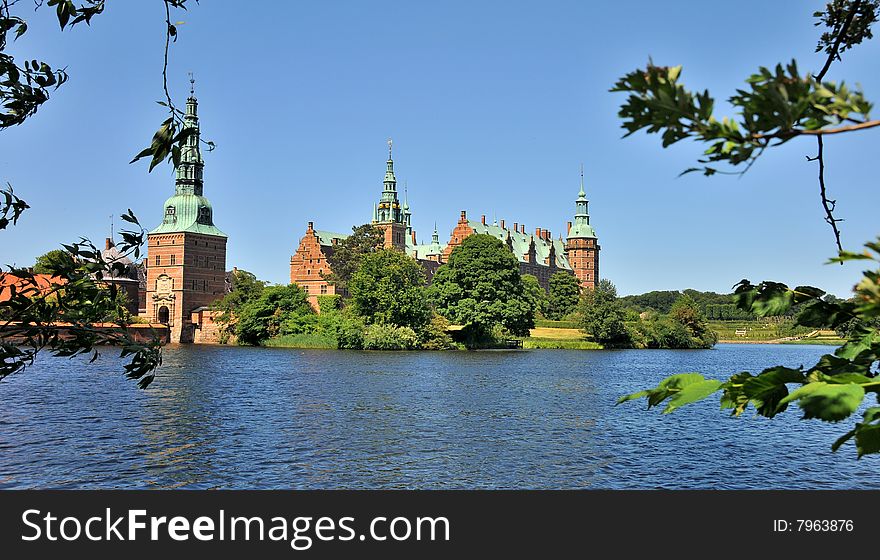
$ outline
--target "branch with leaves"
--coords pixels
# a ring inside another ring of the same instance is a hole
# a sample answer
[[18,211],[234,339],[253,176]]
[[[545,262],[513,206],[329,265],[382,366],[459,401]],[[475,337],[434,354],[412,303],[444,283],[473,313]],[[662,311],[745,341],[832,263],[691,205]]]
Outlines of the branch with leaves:
[[880,120],[870,118],[871,106],[860,89],[851,89],[844,83],[823,80],[831,65],[842,53],[872,36],[871,27],[880,14],[880,0],[836,0],[827,4],[825,11],[814,13],[818,24],[829,28],[822,36],[816,50],[824,50],[828,56],[819,74],[801,74],[795,61],[771,69],[762,67],[746,80],[747,87],[736,91],[728,100],[738,114],[735,118],[714,116],[715,100],[708,91],[692,92],[679,82],[682,67],[655,66],[650,60],[645,69],[638,69],[623,76],[610,91],[629,94],[618,112],[627,136],[641,130],[661,134],[664,148],[687,138],[708,145],[698,162],[702,166],[687,168],[681,175],[701,170],[707,177],[717,173],[743,176],[768,148],[779,146],[799,137],[816,136],[820,146],[818,157],[808,159],[820,163],[821,196],[827,222],[832,226],[838,250],[842,250],[837,222],[841,221],[833,216],[834,202],[828,199],[824,182],[823,137],[866,130],[880,126]]
[[[842,262],[854,260],[873,261],[879,268],[865,271],[861,281],[855,288],[855,297],[849,301],[830,302],[823,299],[825,292],[815,287],[803,286],[792,288],[780,283],[766,281],[754,286],[745,279],[735,287],[736,306],[762,317],[782,315],[796,304],[809,304],[796,320],[799,324],[810,327],[832,326],[835,330],[850,323],[846,343],[833,353],[822,356],[816,364],[808,368],[770,367],[756,375],[746,372],[737,373],[725,381],[709,379],[698,373],[676,374],[662,381],[658,386],[621,397],[617,404],[645,397],[649,408],[665,403],[664,414],[719,393],[721,409],[730,409],[733,416],[739,416],[752,405],[758,415],[771,418],[785,411],[790,404],[797,404],[803,412],[803,418],[837,422],[845,420],[858,411],[864,399],[873,393],[874,402],[880,403],[880,382],[876,365],[880,357],[880,330],[876,327],[880,319],[880,240],[865,244],[866,250],[862,253],[844,252],[829,262]],[[880,452],[880,405],[864,409],[863,420],[832,445],[833,452],[851,438],[855,438],[858,456]]]
[[[155,368],[161,363],[160,340],[156,335],[146,344],[136,341],[129,330],[130,318],[112,279],[126,275],[126,265],[121,257],[109,261],[91,242],[84,238],[75,243],[63,245],[66,258],[51,259],[44,265],[48,267],[47,275],[38,275],[28,270],[11,268],[5,273],[0,302],[0,380],[31,365],[40,351],[47,350],[55,356],[74,356],[92,352],[92,362],[100,355],[96,347],[108,345],[120,347],[122,358],[131,357],[124,367],[127,377],[139,380],[139,386],[145,388],[153,381]],[[139,229],[120,231],[121,241],[116,247],[122,257],[138,258],[146,233],[130,210],[122,218]],[[48,284],[40,278],[51,278]]]
[[[129,332],[125,308],[117,296],[115,283],[105,281],[105,277],[119,274],[121,262],[105,262],[101,253],[88,239],[82,238],[79,242],[63,246],[70,258],[52,262],[53,283],[48,289],[28,270],[10,268],[4,275],[15,278],[1,289],[9,291],[0,303],[0,380],[33,364],[38,352],[46,350],[56,356],[73,356],[92,352],[92,361],[98,357],[98,346],[109,345],[120,347],[122,357],[129,359],[124,367],[127,377],[138,380],[139,387],[145,388],[153,381],[156,369],[161,362],[160,340],[157,336],[147,344],[136,341]],[[47,63],[31,59],[19,64],[6,51],[10,34],[17,40],[29,30],[26,21],[10,12],[18,0],[0,0],[0,130],[25,122],[49,99],[49,90],[56,90],[68,80],[67,71],[54,69]],[[165,44],[162,75],[165,101],[160,103],[168,109],[170,115],[154,135],[151,145],[131,161],[151,155],[150,171],[167,158],[177,167],[180,160],[181,149],[192,132],[184,126],[183,113],[174,106],[167,79],[170,46],[177,36],[177,27],[171,23],[172,9],[186,9],[186,0],[162,0],[165,11]],[[89,26],[93,18],[104,12],[105,0],[85,0],[79,3],[67,0],[35,0],[36,9],[46,6],[54,9],[61,30],[83,23]],[[8,185],[0,194],[0,230],[16,223],[28,206]],[[122,241],[117,247],[123,255],[139,259],[145,233],[130,209],[123,219],[138,226],[139,231],[121,231]],[[117,324],[112,329],[95,325],[110,318]],[[204,142],[211,150],[214,143]]]
[[[649,408],[665,403],[664,414],[719,393],[721,407],[739,416],[752,406],[759,415],[771,418],[797,404],[805,418],[838,423],[854,415],[873,392],[874,403],[880,403],[880,372],[876,369],[880,356],[880,241],[867,243],[864,253],[843,251],[834,211],[836,202],[828,198],[825,180],[824,136],[867,130],[880,125],[868,115],[872,107],[861,92],[823,79],[834,61],[840,59],[840,53],[872,37],[871,28],[880,13],[880,0],[834,0],[813,15],[827,28],[815,50],[827,53],[825,64],[817,75],[800,75],[795,62],[772,71],[764,67],[748,79],[749,89],[739,90],[729,101],[739,112],[739,118],[718,120],[713,116],[714,100],[707,92],[693,94],[677,82],[682,68],[649,67],[626,75],[611,90],[630,93],[619,113],[629,134],[645,129],[650,133],[662,132],[664,147],[687,138],[710,144],[699,163],[743,166],[742,175],[766,150],[802,136],[816,136],[818,153],[808,161],[818,161],[820,194],[826,221],[831,227],[840,253],[829,262],[872,261],[878,268],[865,271],[850,301],[829,301],[822,290],[808,286],[790,287],[770,280],[754,286],[745,279],[736,286],[735,296],[737,307],[761,317],[782,315],[796,305],[806,305],[795,321],[802,326],[820,328],[828,326],[846,334],[846,343],[808,368],[770,367],[755,375],[749,372],[736,373],[725,380],[709,379],[698,373],[673,374],[654,387],[621,397],[618,403],[645,398]],[[880,406],[868,406],[862,413],[862,420],[831,445],[834,452],[852,438],[859,457],[880,452]],[[706,176],[722,172],[707,165],[701,168]]]

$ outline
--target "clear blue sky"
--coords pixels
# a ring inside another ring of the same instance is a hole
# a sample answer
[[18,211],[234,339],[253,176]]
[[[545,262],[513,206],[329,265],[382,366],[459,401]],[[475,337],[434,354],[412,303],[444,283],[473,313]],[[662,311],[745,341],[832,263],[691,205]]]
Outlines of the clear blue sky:
[[[796,58],[803,69],[817,70],[824,60],[813,51],[819,33],[810,14],[824,2],[777,1],[703,2],[404,2],[202,2],[174,18],[185,21],[172,51],[170,82],[178,103],[186,97],[188,70],[196,74],[203,136],[216,142],[217,150],[206,155],[205,192],[214,205],[216,224],[230,236],[227,262],[273,282],[287,282],[289,259],[310,220],[319,228],[344,232],[368,220],[381,190],[387,137],[394,137],[397,179],[408,182],[414,224],[421,239],[428,239],[436,219],[445,241],[462,209],[561,233],[574,211],[579,163],[584,162],[591,215],[602,245],[601,275],[614,281],[623,295],[664,288],[726,291],[741,278],[815,284],[841,296],[849,293],[860,269],[821,264],[836,251],[819,203],[815,165],[804,160],[816,150],[814,141],[794,141],[765,155],[745,178],[676,175],[694,163],[702,147],[687,143],[663,151],[658,137],[641,134],[623,140],[617,110],[624,96],[607,92],[618,77],[652,59],[660,65],[684,64],[682,79],[692,88],[708,88],[722,101],[758,66]],[[131,208],[149,229],[162,218],[162,203],[173,191],[173,175],[168,165],[148,174],[146,163],[127,164],[161,122],[163,11],[160,1],[112,1],[91,26],[60,32],[50,9],[33,13],[29,2],[19,4],[32,29],[15,44],[13,53],[67,67],[71,78],[31,120],[0,135],[0,173],[33,207],[16,227],[0,235],[0,263],[27,265],[39,254],[82,235],[101,242],[109,230],[109,216]],[[877,133],[868,131],[826,140],[828,186],[838,203],[846,247],[857,248],[880,232],[872,194],[877,192]],[[862,84],[869,98],[880,99],[879,46],[877,39],[848,53],[827,77]]]

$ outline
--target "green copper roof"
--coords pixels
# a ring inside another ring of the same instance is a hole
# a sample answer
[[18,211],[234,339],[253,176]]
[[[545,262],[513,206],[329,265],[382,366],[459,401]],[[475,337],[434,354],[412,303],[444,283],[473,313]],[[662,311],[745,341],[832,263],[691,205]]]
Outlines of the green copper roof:
[[428,260],[429,256],[442,254],[446,247],[446,245],[439,242],[439,236],[435,225],[434,232],[432,236],[432,242],[429,244],[412,244],[411,237],[407,237],[406,253],[409,255],[415,255],[416,258],[422,260]]
[[500,227],[496,225],[485,225],[478,221],[468,221],[468,225],[473,229],[475,233],[492,235],[506,244],[508,235],[511,239],[511,245],[514,254],[520,262],[526,262],[526,255],[528,254],[531,241],[534,240],[536,257],[536,263],[546,265],[545,260],[550,256],[550,246],[555,247],[556,267],[570,271],[571,267],[565,255],[565,245],[561,239],[551,240],[545,240],[532,235]]
[[581,168],[581,173],[580,188],[576,202],[576,212],[574,222],[568,234],[567,238],[597,238],[593,228],[590,224],[590,219],[588,211],[588,202],[585,192],[584,187],[583,168]]
[[347,238],[351,234],[344,234],[322,230],[315,230],[315,234],[318,236],[319,244],[323,246],[332,246],[333,240],[334,239],[340,240],[336,242],[338,242]]
[[224,233],[213,224],[213,209],[208,199],[203,196],[192,194],[176,194],[165,201],[165,216],[162,224],[149,233],[167,233],[188,232],[227,237]]

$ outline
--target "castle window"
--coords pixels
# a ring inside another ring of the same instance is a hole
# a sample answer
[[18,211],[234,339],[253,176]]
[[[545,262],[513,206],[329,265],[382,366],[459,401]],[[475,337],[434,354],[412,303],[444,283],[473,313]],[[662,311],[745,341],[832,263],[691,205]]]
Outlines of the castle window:
[[320,293],[323,294],[327,294],[327,285],[322,283]]
[[170,254],[170,263],[172,266],[176,264],[176,255],[172,254],[171,256]]
[[210,208],[204,206],[200,206],[197,221],[198,223],[206,225],[211,225],[211,213]]
[[155,257],[155,264],[156,266],[160,266],[160,257],[161,256],[157,255]]

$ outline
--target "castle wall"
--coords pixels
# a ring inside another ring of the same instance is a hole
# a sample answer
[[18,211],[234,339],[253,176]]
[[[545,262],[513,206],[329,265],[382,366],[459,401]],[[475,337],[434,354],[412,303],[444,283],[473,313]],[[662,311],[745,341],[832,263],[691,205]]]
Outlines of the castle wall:
[[190,313],[196,308],[208,306],[225,295],[226,238],[217,236],[184,232],[148,235],[147,266],[146,318],[151,322],[164,323],[169,326],[172,342],[194,342],[194,329]]

